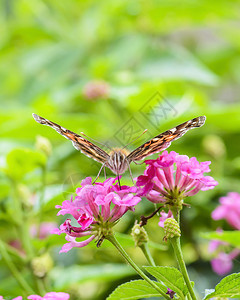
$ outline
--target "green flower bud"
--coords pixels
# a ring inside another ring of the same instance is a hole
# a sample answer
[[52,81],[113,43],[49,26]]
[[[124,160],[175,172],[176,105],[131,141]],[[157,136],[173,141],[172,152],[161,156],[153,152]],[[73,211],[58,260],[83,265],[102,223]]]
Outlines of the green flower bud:
[[51,155],[52,151],[52,147],[50,141],[46,138],[42,136],[38,135],[36,139],[36,143],[35,146],[37,150],[39,150],[44,153],[47,157]]
[[216,135],[207,135],[203,140],[203,146],[206,152],[212,156],[213,158],[218,159],[222,158],[226,153],[226,147],[223,140],[218,136]]
[[17,184],[16,186],[19,197],[20,198],[23,205],[27,208],[32,208],[33,204],[33,195],[27,186],[23,184]]
[[167,218],[164,222],[164,227],[165,237],[164,239],[166,240],[170,238],[170,239],[176,237],[180,237],[181,235],[181,233],[179,225],[177,221],[173,218]]
[[49,253],[44,253],[43,255],[36,257],[31,261],[31,264],[33,272],[37,277],[41,278],[45,277],[46,274],[51,270],[53,266],[53,262],[51,256],[50,257]]
[[135,247],[141,247],[142,245],[143,244],[148,242],[148,236],[146,230],[138,224],[135,224],[133,228],[132,229],[131,236],[132,236],[135,243]]

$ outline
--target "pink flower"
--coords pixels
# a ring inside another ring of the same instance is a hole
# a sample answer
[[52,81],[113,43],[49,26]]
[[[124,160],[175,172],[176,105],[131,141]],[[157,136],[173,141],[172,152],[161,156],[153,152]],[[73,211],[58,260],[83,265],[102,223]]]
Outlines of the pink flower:
[[[141,200],[141,198],[132,194],[138,192],[136,187],[121,186],[121,190],[118,184],[115,184],[117,178],[110,178],[101,183],[97,183],[93,186],[90,176],[82,181],[82,187],[76,189],[76,195],[74,199],[64,201],[61,205],[57,205],[56,208],[60,208],[58,215],[70,214],[76,221],[74,222],[79,226],[73,226],[71,219],[67,219],[64,223],[60,225],[60,229],[56,228],[51,232],[57,234],[65,233],[68,243],[63,246],[60,252],[67,252],[74,247],[84,247],[97,237],[100,246],[100,244],[107,235],[111,234],[112,228],[123,215],[129,210],[133,210],[135,205]],[[76,241],[76,238],[81,237],[85,237],[89,235],[89,238],[83,241]]]
[[222,275],[224,275],[230,272],[233,266],[233,260],[240,254],[240,250],[239,249],[235,249],[230,253],[229,254],[222,252],[218,253],[217,257],[211,260],[211,265],[214,272],[221,276]]
[[107,98],[109,94],[109,86],[106,82],[102,81],[91,81],[84,87],[83,94],[87,99],[91,100],[95,100],[101,98]]
[[55,222],[42,222],[40,225],[39,233],[38,234],[38,229],[36,225],[34,224],[31,226],[30,231],[31,236],[34,237],[38,236],[40,240],[46,238],[57,225]]
[[18,250],[19,255],[23,256],[24,257],[26,253],[25,252],[22,246],[22,244],[20,240],[14,239],[16,240],[10,240],[8,243],[9,245],[17,250]]
[[55,293],[57,292],[50,292],[48,293],[44,296],[44,300],[68,300],[70,297],[70,295],[66,293],[61,292]]
[[[26,299],[33,300],[68,300],[70,297],[70,295],[66,293],[60,292],[50,292],[46,294],[42,297],[38,295],[31,295]],[[14,300],[22,300],[23,298],[22,296],[18,296],[18,297],[11,299]],[[4,300],[5,299],[1,296],[0,295],[0,300]]]
[[160,212],[161,215],[160,220],[158,224],[160,227],[164,228],[164,223],[167,218],[173,218],[173,215],[170,209],[168,212],[169,213],[167,213],[163,211]]
[[212,217],[214,220],[225,219],[226,219],[229,224],[236,229],[240,230],[240,194],[235,192],[229,192],[226,197],[221,197],[219,201],[220,205],[212,212]]
[[223,275],[229,273],[231,270],[233,266],[231,257],[227,254],[223,252],[220,252],[217,257],[211,260],[211,264],[213,271],[219,275]]
[[184,198],[189,196],[193,196],[201,190],[205,191],[206,190],[212,189],[219,183],[211,177],[203,174],[210,171],[209,167],[210,163],[209,161],[199,163],[195,157],[190,158],[185,155],[180,155],[173,151],[169,152],[165,151],[155,160],[146,160],[147,167],[143,175],[137,178],[137,186],[141,187],[137,195],[145,195],[149,201],[156,203],[166,203],[170,205],[181,205]]
[[27,299],[32,300],[68,300],[70,297],[70,295],[66,293],[60,292],[50,292],[46,294],[44,295],[46,296],[42,297],[37,295],[32,295],[27,298]]
[[[208,248],[210,253],[215,253],[215,258],[211,259],[211,264],[213,271],[219,275],[223,275],[229,273],[231,270],[233,266],[233,259],[235,259],[240,253],[240,249],[235,249],[231,252],[227,254],[223,251],[225,247],[230,245],[229,244],[225,242],[217,240],[212,240],[209,244],[209,248]],[[222,232],[222,228],[218,228],[216,231],[220,233]]]
[[[209,252],[212,253],[216,251],[221,245],[226,246],[228,245],[228,243],[218,240],[211,240],[208,247]],[[223,230],[221,228],[217,228],[216,232],[218,232],[220,234]]]
[[174,291],[169,288],[167,288],[167,293],[166,294],[170,296],[171,299],[173,299],[175,294],[176,294]]

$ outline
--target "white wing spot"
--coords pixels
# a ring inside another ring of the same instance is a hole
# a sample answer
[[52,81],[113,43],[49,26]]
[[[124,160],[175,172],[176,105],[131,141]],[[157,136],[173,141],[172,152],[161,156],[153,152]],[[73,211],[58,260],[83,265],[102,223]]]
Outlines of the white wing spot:
[[175,133],[177,129],[175,128],[172,129],[168,131],[172,132],[170,133]]

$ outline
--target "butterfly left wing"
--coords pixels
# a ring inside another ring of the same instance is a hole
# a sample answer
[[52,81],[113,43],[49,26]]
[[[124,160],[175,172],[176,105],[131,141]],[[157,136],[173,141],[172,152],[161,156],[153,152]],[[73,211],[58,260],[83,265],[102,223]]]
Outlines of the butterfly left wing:
[[127,157],[128,162],[137,161],[141,160],[148,156],[162,151],[169,147],[171,144],[171,142],[179,138],[185,134],[188,130],[204,125],[206,118],[205,116],[202,116],[195,118],[185,122],[156,136],[152,139],[143,144],[130,153]]
[[81,136],[57,124],[49,120],[35,114],[33,114],[33,119],[34,117],[35,121],[41,124],[49,126],[56,130],[57,132],[66,138],[72,141],[73,145],[76,149],[80,151],[87,156],[103,164],[107,162],[109,158],[109,155],[103,150],[99,147],[87,140]]

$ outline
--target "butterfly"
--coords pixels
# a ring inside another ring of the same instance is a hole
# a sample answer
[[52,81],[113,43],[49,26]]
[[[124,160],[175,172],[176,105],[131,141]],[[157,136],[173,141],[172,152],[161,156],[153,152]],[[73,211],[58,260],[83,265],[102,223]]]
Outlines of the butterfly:
[[189,130],[204,125],[206,118],[205,116],[196,117],[162,133],[156,136],[150,140],[141,145],[131,152],[129,152],[125,149],[115,148],[108,153],[82,136],[75,133],[49,120],[35,114],[32,115],[35,121],[41,124],[46,125],[51,127],[66,138],[72,141],[73,145],[76,149],[80,151],[87,156],[102,164],[99,175],[103,167],[109,168],[114,174],[119,175],[124,173],[128,168],[130,171],[130,162],[136,162],[142,160],[148,156],[162,151],[169,147],[171,144],[171,142],[181,137]]

